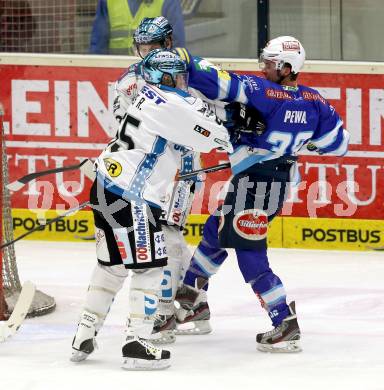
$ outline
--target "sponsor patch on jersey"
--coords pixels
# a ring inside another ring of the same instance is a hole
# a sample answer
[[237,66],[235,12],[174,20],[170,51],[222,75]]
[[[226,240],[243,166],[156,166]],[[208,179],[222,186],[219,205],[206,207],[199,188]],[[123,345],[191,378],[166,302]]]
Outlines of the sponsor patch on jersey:
[[194,128],[194,130],[205,137],[209,137],[211,133],[210,131],[198,125],[197,124]]
[[233,220],[233,227],[237,234],[242,237],[249,240],[259,240],[263,239],[267,236],[268,224],[268,216],[264,211],[260,210],[252,209],[248,209],[236,214]]
[[304,100],[315,101],[317,100],[325,104],[327,103],[325,99],[320,95],[315,93],[313,93],[309,91],[303,91],[302,94]]
[[135,245],[136,259],[137,263],[144,263],[152,261],[149,222],[147,217],[146,206],[143,204],[132,202],[133,229],[134,228]]
[[271,88],[267,88],[265,91],[265,93],[268,98],[286,100],[293,100],[293,98],[288,92],[276,89]]
[[300,45],[298,41],[286,41],[282,43],[283,50],[286,51],[300,51]]
[[109,176],[114,177],[118,177],[122,172],[122,167],[120,163],[110,158],[106,158],[103,160]]

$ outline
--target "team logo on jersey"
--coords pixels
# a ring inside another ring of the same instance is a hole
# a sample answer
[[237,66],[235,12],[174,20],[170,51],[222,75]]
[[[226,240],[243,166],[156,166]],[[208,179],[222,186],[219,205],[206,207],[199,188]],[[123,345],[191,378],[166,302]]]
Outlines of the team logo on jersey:
[[209,137],[211,133],[210,131],[198,125],[197,124],[194,128],[194,130],[205,137]]
[[242,237],[249,240],[260,240],[264,239],[267,235],[268,225],[268,216],[264,211],[260,210],[252,209],[248,209],[236,214],[233,220],[233,227],[237,234]]
[[109,176],[114,177],[118,177],[122,172],[122,167],[120,163],[110,158],[106,158],[103,160]]

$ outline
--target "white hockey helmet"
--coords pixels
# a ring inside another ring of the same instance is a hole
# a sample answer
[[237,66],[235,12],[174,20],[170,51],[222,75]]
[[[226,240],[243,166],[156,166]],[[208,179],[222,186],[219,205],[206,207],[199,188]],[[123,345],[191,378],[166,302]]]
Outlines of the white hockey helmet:
[[289,36],[281,36],[276,38],[269,41],[266,46],[262,51],[260,57],[260,64],[265,60],[275,62],[277,70],[281,70],[286,62],[291,65],[292,73],[299,73],[304,64],[305,58],[305,51],[302,45],[296,38]]

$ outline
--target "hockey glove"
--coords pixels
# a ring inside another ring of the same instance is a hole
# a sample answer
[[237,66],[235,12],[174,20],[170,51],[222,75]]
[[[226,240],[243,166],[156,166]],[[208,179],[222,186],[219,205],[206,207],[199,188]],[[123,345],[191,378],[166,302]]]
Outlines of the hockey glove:
[[316,145],[310,142],[307,145],[307,150],[311,152],[316,152],[320,155],[324,154],[323,153]]
[[227,122],[223,124],[226,126],[229,131],[234,132],[239,132],[251,134],[251,133],[259,135],[263,134],[266,128],[266,126],[259,112],[252,108],[243,104],[237,102],[233,102],[225,106],[225,110],[227,115]]

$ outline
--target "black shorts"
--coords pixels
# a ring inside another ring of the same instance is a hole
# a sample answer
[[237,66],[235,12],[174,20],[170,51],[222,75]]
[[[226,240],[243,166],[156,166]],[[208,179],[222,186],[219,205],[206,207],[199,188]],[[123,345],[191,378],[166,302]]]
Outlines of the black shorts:
[[[162,231],[161,224],[159,220],[161,215],[161,209],[151,207],[144,203],[130,202],[123,200],[120,196],[105,189],[96,179],[91,188],[90,197],[91,204],[96,206],[93,210],[95,225],[96,246],[98,261],[101,265],[110,266],[124,264],[127,269],[141,269],[166,266],[167,262],[167,257],[164,233]],[[114,212],[111,205],[119,201],[118,210]]]

